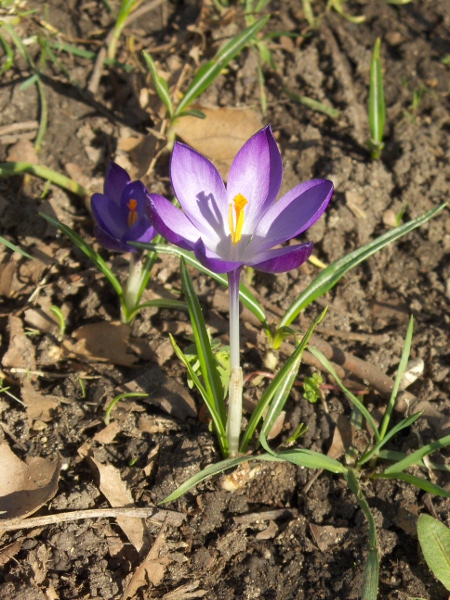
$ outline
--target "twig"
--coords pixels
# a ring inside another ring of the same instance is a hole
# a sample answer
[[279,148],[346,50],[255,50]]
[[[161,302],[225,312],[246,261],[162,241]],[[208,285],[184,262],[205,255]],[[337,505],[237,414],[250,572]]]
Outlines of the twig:
[[135,507],[127,508],[111,508],[80,510],[61,513],[39,517],[30,518],[0,519],[0,532],[8,531],[52,525],[86,519],[113,518],[124,516],[133,518],[146,519],[153,523],[159,523],[166,522],[171,525],[179,527],[185,518],[183,513],[172,511],[155,509],[154,507],[143,508]]
[[38,130],[38,122],[34,120],[31,121],[27,121],[16,123],[14,123],[0,127],[0,137],[23,131]]

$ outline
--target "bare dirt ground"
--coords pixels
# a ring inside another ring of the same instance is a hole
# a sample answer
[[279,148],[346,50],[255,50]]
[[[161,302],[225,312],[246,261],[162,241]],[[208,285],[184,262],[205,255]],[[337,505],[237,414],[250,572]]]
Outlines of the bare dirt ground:
[[[0,395],[2,449],[15,453],[19,471],[28,460],[27,482],[52,467],[46,461],[60,461],[48,477],[47,494],[37,515],[116,506],[152,507],[191,475],[220,458],[206,424],[198,421],[201,399],[187,389],[185,374],[170,346],[167,332],[172,332],[182,347],[189,345],[190,326],[184,313],[158,309],[143,312],[130,329],[117,326],[120,311],[111,287],[79,250],[38,217],[39,210],[58,217],[92,243],[92,219],[83,200],[39,179],[28,176],[0,179],[1,234],[33,255],[33,262],[5,250],[0,252],[2,378],[10,393]],[[199,100],[210,107],[238,107],[273,127],[284,159],[284,190],[312,177],[332,178],[337,191],[325,216],[308,233],[317,257],[328,264],[386,231],[404,208],[404,222],[448,200],[450,185],[450,68],[441,61],[450,54],[450,5],[448,0],[423,0],[395,8],[382,0],[348,2],[348,13],[365,16],[365,22],[356,25],[329,10],[315,29],[308,27],[300,0],[272,1],[269,7],[272,16],[264,33],[285,32],[269,41],[278,70],[265,69],[268,110],[261,116],[255,54],[245,49]],[[333,600],[360,598],[363,566],[368,550],[366,522],[347,488],[338,477],[323,473],[312,481],[313,472],[278,462],[241,473],[242,483],[229,492],[226,476],[212,479],[149,519],[97,518],[30,527],[2,534],[0,556],[0,597],[13,600],[109,598]],[[34,160],[69,176],[93,191],[100,191],[108,159],[116,159],[136,177],[144,174],[156,150],[159,108],[139,52],[146,48],[174,84],[182,73],[187,82],[195,65],[213,56],[220,44],[246,26],[239,2],[222,16],[206,2],[166,0],[126,27],[116,57],[128,69],[115,65],[95,71],[95,60],[59,51],[60,68],[49,60],[41,75],[49,110],[49,125],[37,158],[32,146],[41,107],[36,86],[20,87],[32,71],[18,52],[13,67],[2,74],[0,93],[0,160]],[[349,273],[334,290],[300,317],[303,328],[327,303],[331,309],[319,336],[392,375],[397,367],[410,313],[416,318],[412,357],[424,359],[425,370],[409,391],[433,408],[433,416],[395,440],[395,449],[406,452],[441,435],[450,416],[450,263],[450,222],[447,211]],[[444,600],[449,595],[429,572],[418,547],[415,524],[420,513],[429,511],[449,526],[449,500],[432,497],[405,484],[379,480],[364,488],[377,521],[381,552],[380,598]],[[98,53],[114,20],[102,1],[29,1],[23,4],[37,11],[16,25],[22,39],[44,34]],[[285,427],[279,442],[302,421],[308,426],[303,445],[327,453],[338,417],[351,412],[345,398],[337,391],[328,391],[325,404],[310,405],[297,390],[288,402]],[[371,161],[365,142],[369,136],[367,110],[370,57],[376,37],[381,37],[387,108],[386,146],[380,161]],[[298,271],[275,276],[255,272],[251,288],[276,321],[318,271],[309,263]],[[204,276],[192,273],[213,335],[227,342],[226,292]],[[160,258],[147,295],[179,297],[181,290],[176,259]],[[249,317],[242,332],[244,372],[263,369],[264,339]],[[164,153],[144,182],[153,191],[171,196],[167,157]],[[105,407],[124,388],[148,392],[149,398],[119,403],[108,428],[104,423]],[[288,98],[281,86],[340,110],[335,120]],[[49,308],[60,306],[68,322],[62,338]],[[120,272],[126,273],[126,259],[104,250],[103,255]],[[381,410],[386,401],[372,389],[366,403]],[[450,490],[448,475],[432,475],[441,486]],[[39,45],[30,42],[28,51],[39,61]],[[261,393],[248,382],[247,397]],[[106,322],[107,329],[82,330]],[[318,13],[326,8],[320,1],[312,5]]]

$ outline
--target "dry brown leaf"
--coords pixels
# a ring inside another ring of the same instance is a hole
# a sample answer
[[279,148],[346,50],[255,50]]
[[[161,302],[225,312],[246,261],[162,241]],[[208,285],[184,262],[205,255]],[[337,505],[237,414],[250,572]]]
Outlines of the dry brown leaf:
[[40,420],[46,422],[50,422],[53,418],[53,413],[59,406],[59,399],[57,396],[49,395],[43,395],[35,389],[28,379],[24,379],[21,394],[23,400],[27,407],[27,415],[30,425],[36,420]]
[[352,436],[351,425],[349,419],[343,415],[338,415],[336,426],[333,433],[332,442],[326,456],[336,459],[338,459],[345,455],[345,454],[350,447],[352,442]]
[[142,402],[147,402],[164,410],[169,414],[181,420],[187,419],[188,417],[197,418],[197,412],[195,403],[186,386],[181,385],[174,379],[166,375],[159,367],[155,367],[146,371],[145,373],[134,380],[128,382],[119,388],[117,393],[138,392],[149,394],[148,398],[143,399]]
[[21,549],[24,540],[18,540],[0,549],[0,566],[7,564]]
[[162,597],[162,600],[184,600],[190,598],[197,598],[204,597],[208,592],[205,590],[197,589],[200,584],[200,580],[196,580],[192,582],[181,586],[173,591],[169,592]]
[[309,526],[314,541],[322,552],[326,552],[341,541],[344,536],[348,531],[348,528],[343,527],[323,526],[318,526],[311,523]]
[[33,344],[24,332],[22,321],[19,317],[10,315],[8,319],[8,327],[10,336],[9,347],[2,360],[3,367],[12,367],[24,369],[35,372],[36,368],[35,349]]
[[17,261],[11,255],[8,260],[0,264],[0,296],[11,297],[12,295],[12,284],[17,265]]
[[33,457],[24,462],[13,453],[7,443],[3,442],[0,446],[0,510],[6,513],[0,517],[7,518],[25,517],[34,513],[54,496],[57,490],[61,463],[59,458],[53,463],[43,458]]
[[278,533],[278,527],[274,521],[270,521],[269,524],[266,529],[265,529],[257,534],[256,537],[257,540],[262,540],[273,539]]
[[[111,465],[104,465],[100,461],[95,459],[92,452],[83,447],[79,449],[79,454],[82,450],[82,456],[86,457],[99,478],[99,489],[106,498],[112,507],[131,507],[135,505],[134,500],[127,484],[123,481],[119,470]],[[117,522],[133,546],[140,552],[146,543],[147,533],[147,528],[142,520],[126,517],[117,517]]]
[[62,346],[69,356],[79,359],[91,361],[108,362],[119,365],[130,366],[137,362],[138,358],[134,355],[128,352],[130,336],[130,327],[124,324],[113,322],[102,322],[82,326],[73,333],[74,342],[70,340],[65,341]]
[[175,126],[175,132],[185,143],[189,145],[212,161],[218,169],[225,181],[232,162],[237,153],[248,139],[262,127],[261,117],[250,108],[238,108],[218,107],[214,108],[199,106],[194,106],[206,115],[205,119],[188,116],[181,118]]
[[122,600],[127,600],[135,597],[137,590],[142,587],[147,586],[149,581],[155,586],[159,585],[163,579],[165,574],[166,568],[170,561],[169,557],[165,556],[160,559],[159,554],[165,543],[165,533],[166,525],[163,524],[158,535],[155,540],[152,547],[143,561],[136,569],[123,594]]
[[120,424],[116,421],[114,421],[108,425],[100,431],[96,433],[93,439],[97,442],[103,444],[108,444],[112,442],[117,434],[119,433],[121,429]]
[[38,164],[38,159],[33,142],[25,139],[22,139],[8,149],[7,160],[13,162],[18,162],[22,161],[34,164]]

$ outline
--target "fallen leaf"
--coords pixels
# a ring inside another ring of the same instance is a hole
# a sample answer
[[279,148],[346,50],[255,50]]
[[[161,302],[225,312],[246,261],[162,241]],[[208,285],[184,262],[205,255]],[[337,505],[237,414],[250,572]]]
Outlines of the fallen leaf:
[[135,597],[137,592],[141,587],[148,586],[148,580],[155,586],[159,585],[162,581],[165,574],[166,568],[170,561],[167,555],[160,559],[159,555],[165,543],[165,533],[166,525],[163,524],[160,531],[147,555],[141,564],[137,567],[122,596],[122,600]]
[[208,592],[205,590],[197,589],[200,584],[200,580],[196,580],[192,582],[184,585],[166,594],[162,598],[162,600],[183,600],[193,598],[197,598],[204,597]]
[[55,495],[58,487],[58,479],[61,467],[61,461],[59,457],[54,463],[40,457],[33,457],[24,462],[13,453],[7,443],[3,442],[0,446],[0,511],[6,511],[0,518],[13,518],[29,516],[35,512]]
[[54,412],[59,406],[59,399],[57,396],[49,395],[44,395],[36,390],[28,379],[24,379],[21,394],[23,400],[27,408],[27,417],[31,426],[35,420],[40,420],[46,422],[52,421]]
[[35,347],[28,337],[25,335],[23,327],[22,320],[18,317],[10,315],[8,321],[9,336],[10,338],[8,350],[3,357],[2,364],[5,367],[21,368],[31,371],[36,371]]
[[114,421],[108,425],[100,431],[94,435],[94,441],[103,444],[108,444],[112,442],[117,434],[119,433],[121,429],[120,424],[116,421]]
[[24,540],[18,540],[4,547],[0,551],[0,566],[7,564],[21,549]]
[[7,161],[16,162],[26,162],[34,164],[38,164],[38,159],[33,142],[25,139],[21,139],[15,144],[9,148],[7,156]]
[[343,527],[323,526],[319,526],[311,523],[309,526],[314,541],[322,552],[326,552],[339,543],[348,531],[348,528]]
[[148,398],[143,398],[140,402],[147,402],[164,410],[169,414],[181,420],[186,420],[188,417],[197,418],[197,412],[195,402],[185,386],[181,385],[174,379],[167,376],[159,367],[155,367],[146,371],[145,373],[134,380],[128,382],[118,389],[118,393],[135,392],[140,392],[149,394]]
[[109,362],[113,364],[125,366],[130,366],[137,362],[138,358],[135,355],[128,352],[130,337],[130,327],[124,324],[113,322],[102,322],[82,326],[73,333],[73,338],[77,341],[68,340],[63,342],[62,346],[70,358],[76,358],[90,361]]
[[[79,453],[88,460],[89,463],[99,478],[99,489],[106,498],[112,507],[131,507],[135,506],[134,500],[127,484],[123,480],[119,470],[112,465],[105,465],[95,458],[92,450],[84,447],[79,449]],[[147,529],[143,521],[144,520],[127,517],[117,517],[117,522],[133,546],[134,546],[139,553],[147,542]]]
[[0,296],[4,296],[8,298],[12,296],[12,283],[16,269],[17,265],[17,259],[16,261],[13,254],[5,262],[0,263]]
[[273,539],[278,533],[278,527],[274,521],[270,521],[269,524],[266,529],[265,529],[261,531],[256,535],[256,539],[258,540],[262,540]]
[[189,116],[181,117],[175,127],[175,132],[185,143],[189,145],[212,161],[218,169],[225,181],[232,162],[237,153],[248,139],[262,127],[261,119],[258,114],[250,108],[206,107],[198,105],[193,107],[202,111],[206,115],[205,119]]

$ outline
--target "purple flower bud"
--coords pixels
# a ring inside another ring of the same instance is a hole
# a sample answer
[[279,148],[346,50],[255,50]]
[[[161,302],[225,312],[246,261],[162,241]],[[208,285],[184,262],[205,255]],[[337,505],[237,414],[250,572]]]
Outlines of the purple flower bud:
[[130,241],[149,242],[157,235],[149,219],[147,207],[149,199],[149,194],[142,182],[138,181],[131,182],[128,174],[122,167],[111,161],[108,166],[104,186],[104,194],[95,193],[91,199],[91,206],[95,222],[95,234],[100,244],[105,248],[121,252],[137,252],[137,249],[129,245]]

